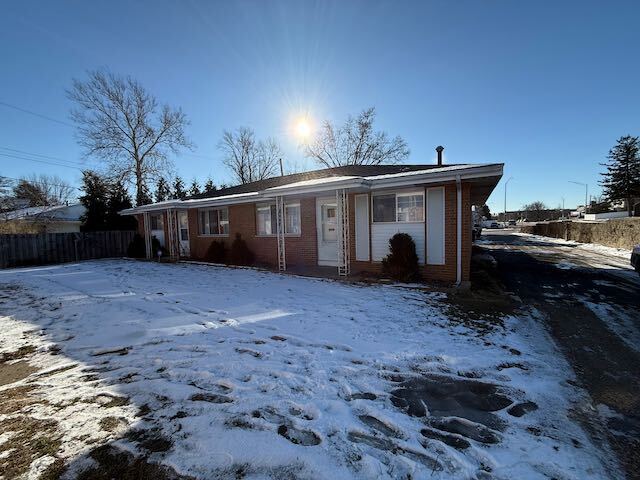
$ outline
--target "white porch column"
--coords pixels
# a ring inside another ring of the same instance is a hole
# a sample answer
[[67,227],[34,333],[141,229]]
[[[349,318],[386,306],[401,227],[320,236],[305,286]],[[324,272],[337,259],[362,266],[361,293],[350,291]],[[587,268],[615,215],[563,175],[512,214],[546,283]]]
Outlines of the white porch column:
[[179,256],[179,250],[176,211],[168,208],[167,213],[167,224],[168,238],[167,240],[170,259],[177,260]]
[[278,259],[278,267],[279,271],[286,271],[285,235],[285,210],[284,206],[285,204],[283,196],[276,196],[276,216]]
[[143,213],[144,236],[145,244],[146,258],[151,260],[152,256],[151,247],[152,246],[151,237],[151,232],[149,216],[148,211]]
[[341,276],[347,276],[350,272],[350,243],[349,220],[349,209],[347,192],[344,188],[336,191],[337,220],[338,240],[338,274]]

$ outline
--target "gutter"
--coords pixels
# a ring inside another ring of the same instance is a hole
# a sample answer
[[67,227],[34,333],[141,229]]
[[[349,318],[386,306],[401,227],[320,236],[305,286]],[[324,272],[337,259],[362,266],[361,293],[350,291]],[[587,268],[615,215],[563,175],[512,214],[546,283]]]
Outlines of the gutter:
[[456,286],[460,286],[462,283],[462,189],[461,176],[457,174],[456,179],[457,201],[457,237],[457,258],[456,281]]

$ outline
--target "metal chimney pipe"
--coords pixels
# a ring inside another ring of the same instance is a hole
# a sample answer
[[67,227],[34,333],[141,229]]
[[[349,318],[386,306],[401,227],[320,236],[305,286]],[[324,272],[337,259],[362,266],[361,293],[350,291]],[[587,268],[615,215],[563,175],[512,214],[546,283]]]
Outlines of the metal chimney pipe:
[[444,147],[442,146],[438,146],[436,147],[437,157],[437,164],[438,166],[442,166],[442,153],[444,149]]

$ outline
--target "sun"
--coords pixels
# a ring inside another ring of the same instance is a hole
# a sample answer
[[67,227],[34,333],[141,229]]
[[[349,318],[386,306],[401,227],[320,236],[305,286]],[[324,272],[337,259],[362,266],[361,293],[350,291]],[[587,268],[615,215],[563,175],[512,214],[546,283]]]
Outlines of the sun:
[[295,127],[295,132],[297,137],[302,140],[306,140],[310,137],[311,133],[311,126],[309,121],[305,118],[301,118],[296,121]]

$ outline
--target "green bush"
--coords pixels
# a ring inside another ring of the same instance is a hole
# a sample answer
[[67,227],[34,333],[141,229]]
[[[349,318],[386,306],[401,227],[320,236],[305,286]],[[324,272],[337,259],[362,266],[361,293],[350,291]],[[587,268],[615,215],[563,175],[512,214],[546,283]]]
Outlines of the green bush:
[[146,248],[144,238],[140,235],[136,233],[128,246],[127,251],[127,256],[131,258],[146,258]]
[[209,246],[205,255],[205,260],[209,262],[216,263],[224,263],[226,260],[226,248],[224,242],[214,240]]
[[255,258],[253,253],[248,247],[245,241],[241,237],[240,233],[236,233],[236,236],[231,246],[229,258],[231,264],[236,265],[248,266],[253,264]]
[[382,270],[384,274],[396,280],[405,282],[416,281],[420,279],[420,276],[415,244],[411,236],[405,233],[396,233],[389,241],[390,253],[382,260]]

